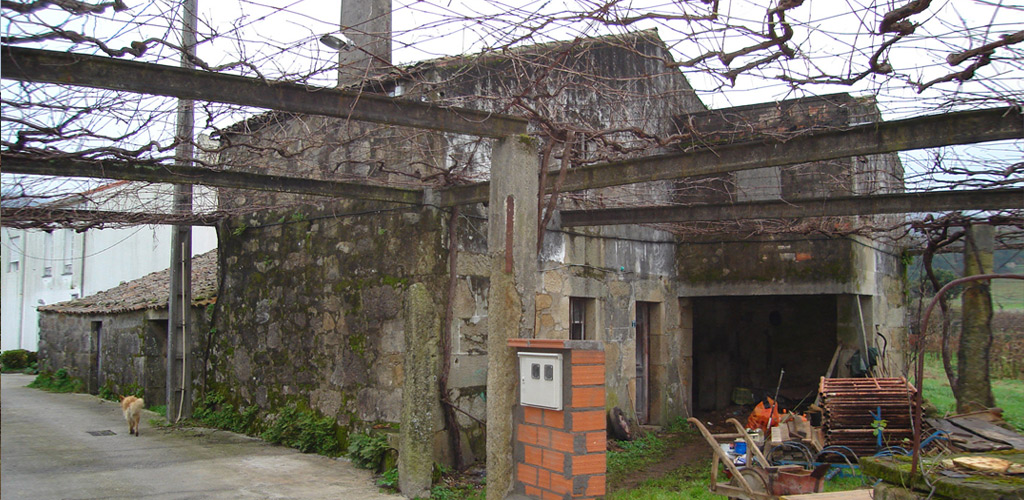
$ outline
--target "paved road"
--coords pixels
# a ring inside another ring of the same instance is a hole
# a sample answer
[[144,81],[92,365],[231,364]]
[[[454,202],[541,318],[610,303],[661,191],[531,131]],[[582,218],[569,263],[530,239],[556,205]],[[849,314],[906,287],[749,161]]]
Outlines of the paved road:
[[[157,414],[144,414],[140,437],[130,436],[118,404],[83,394],[54,394],[24,387],[33,377],[17,374],[3,374],[0,389],[0,451],[0,486],[4,500],[33,499],[116,499],[120,498],[189,499],[400,499],[396,496],[379,493],[367,471],[356,469],[348,462],[300,452],[228,432],[203,429],[168,430],[153,427],[147,422]],[[97,431],[112,431],[114,435],[91,435]]]

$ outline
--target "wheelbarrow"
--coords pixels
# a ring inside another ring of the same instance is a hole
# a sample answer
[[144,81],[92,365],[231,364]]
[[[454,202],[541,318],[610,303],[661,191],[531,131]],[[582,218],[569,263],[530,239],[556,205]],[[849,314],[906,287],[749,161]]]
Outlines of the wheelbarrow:
[[[799,465],[775,467],[771,465],[753,439],[745,430],[737,420],[731,418],[726,421],[735,427],[736,433],[720,434],[711,434],[701,422],[693,417],[687,420],[698,429],[711,447],[714,454],[711,469],[711,483],[708,488],[712,493],[747,500],[777,500],[780,495],[794,495],[821,492],[824,484],[824,477],[830,465],[825,463],[810,471]],[[721,442],[729,442],[741,437],[746,444],[747,453],[745,466],[737,466],[720,445]],[[724,463],[727,482],[718,482],[719,462]]]

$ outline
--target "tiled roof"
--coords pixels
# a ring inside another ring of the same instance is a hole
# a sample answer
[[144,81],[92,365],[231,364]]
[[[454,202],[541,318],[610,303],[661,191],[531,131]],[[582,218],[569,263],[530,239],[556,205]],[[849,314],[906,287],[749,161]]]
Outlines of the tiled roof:
[[[70,314],[120,313],[124,312],[166,308],[169,294],[169,271],[165,269],[87,297],[38,307],[37,311]],[[216,295],[218,290],[217,249],[192,258],[192,284],[193,304],[200,306],[216,302]]]

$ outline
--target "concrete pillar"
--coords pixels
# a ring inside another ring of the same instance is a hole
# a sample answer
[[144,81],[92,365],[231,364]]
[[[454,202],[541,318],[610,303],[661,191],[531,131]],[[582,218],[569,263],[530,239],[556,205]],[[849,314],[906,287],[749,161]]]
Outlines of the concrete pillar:
[[539,166],[535,141],[530,136],[518,135],[496,141],[491,164],[490,199],[488,211],[488,251],[491,267],[488,306],[487,440],[486,447],[488,474],[487,500],[502,500],[511,492],[513,468],[513,412],[517,403],[515,399],[517,379],[514,350],[507,345],[508,338],[533,338],[537,268],[537,201]]
[[346,85],[360,81],[390,66],[392,47],[392,29],[391,0],[344,0],[341,6],[341,32],[352,42],[352,46],[342,48],[339,52],[339,85]]
[[[958,355],[958,376],[957,409],[961,412],[977,411],[994,406],[994,399],[991,391],[990,368],[990,353],[992,341],[991,321],[993,313],[989,281],[965,282],[962,297],[962,331]],[[993,273],[994,227],[989,225],[973,225],[968,227],[964,251],[964,276],[969,276]]]
[[831,374],[836,377],[851,377],[850,369],[845,365],[862,343],[862,337],[858,320],[857,303],[859,296],[850,294],[841,294],[836,296],[837,306],[837,318],[836,333],[838,346],[840,350],[835,373]]
[[439,373],[439,363],[438,340],[441,333],[437,308],[426,286],[417,282],[408,289],[406,301],[404,339],[405,345],[403,398],[399,442],[399,489],[406,498],[428,497],[432,481],[433,445],[437,422],[441,415],[439,390],[437,380]]

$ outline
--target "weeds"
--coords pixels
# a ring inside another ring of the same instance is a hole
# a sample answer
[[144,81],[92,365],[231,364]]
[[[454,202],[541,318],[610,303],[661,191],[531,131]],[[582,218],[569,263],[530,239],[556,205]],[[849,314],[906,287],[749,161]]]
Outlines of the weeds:
[[450,486],[446,484],[436,484],[431,487],[430,491],[431,495],[430,498],[434,500],[484,500],[486,497],[486,488],[476,489],[470,486]]
[[233,405],[227,402],[225,396],[219,393],[210,393],[196,407],[193,412],[193,418],[208,426],[251,435],[256,433],[258,429],[257,415],[259,409],[255,406],[245,407],[238,412]]
[[258,407],[254,405],[237,409],[233,404],[229,403],[224,395],[219,393],[211,393],[196,405],[193,415],[193,419],[204,425],[250,435],[257,435],[265,441],[295,448],[305,453],[316,453],[327,456],[339,456],[341,449],[335,430],[337,424],[329,417],[318,417],[312,410],[302,410],[294,406],[284,408],[265,423],[260,420]]
[[31,388],[35,388],[51,392],[64,393],[81,392],[83,387],[82,381],[75,377],[70,376],[65,368],[62,368],[53,373],[47,372],[40,373],[33,382],[27,385]]
[[277,443],[296,448],[305,453],[312,452],[328,456],[336,456],[340,454],[341,448],[335,432],[336,421],[329,417],[318,417],[310,410],[300,410],[294,406],[289,406],[280,411],[266,430],[261,434],[261,438],[269,442]]
[[385,463],[387,456],[392,449],[389,445],[386,435],[378,433],[365,432],[365,433],[350,435],[347,455],[357,467],[379,471],[387,468]]
[[379,487],[392,491],[397,491],[398,487],[398,468],[391,468],[383,473],[377,478],[376,483]]

